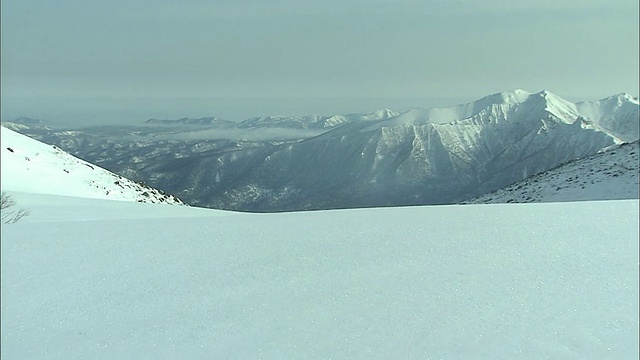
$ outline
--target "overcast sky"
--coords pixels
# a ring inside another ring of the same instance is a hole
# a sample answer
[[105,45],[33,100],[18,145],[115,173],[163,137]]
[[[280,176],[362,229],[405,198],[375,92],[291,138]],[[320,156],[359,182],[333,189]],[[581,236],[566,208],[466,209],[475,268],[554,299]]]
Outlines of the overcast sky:
[[382,107],[447,105],[518,87],[533,92],[546,89],[570,100],[601,98],[625,91],[638,96],[639,40],[638,0],[486,0],[213,0],[209,1],[129,0],[59,0],[2,0],[1,19],[2,118],[25,115],[54,119],[69,118],[99,121],[130,118],[222,116],[236,120],[253,115],[373,111]]

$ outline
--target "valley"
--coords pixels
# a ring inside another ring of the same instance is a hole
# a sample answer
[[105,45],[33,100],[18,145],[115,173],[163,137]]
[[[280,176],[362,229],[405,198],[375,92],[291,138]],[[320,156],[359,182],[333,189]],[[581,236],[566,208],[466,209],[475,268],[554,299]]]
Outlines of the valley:
[[458,203],[491,192],[576,159],[592,155],[610,146],[638,140],[638,101],[625,93],[593,102],[572,103],[545,90],[534,94],[520,89],[486,96],[474,102],[447,108],[417,109],[399,113],[387,109],[368,114],[299,117],[267,116],[235,123],[216,118],[165,120],[152,119],[140,125],[124,127],[101,126],[76,129],[59,129],[41,124],[3,123],[9,127],[46,143],[53,144],[77,156],[135,181],[140,181],[177,196],[190,205],[220,209],[259,212]]

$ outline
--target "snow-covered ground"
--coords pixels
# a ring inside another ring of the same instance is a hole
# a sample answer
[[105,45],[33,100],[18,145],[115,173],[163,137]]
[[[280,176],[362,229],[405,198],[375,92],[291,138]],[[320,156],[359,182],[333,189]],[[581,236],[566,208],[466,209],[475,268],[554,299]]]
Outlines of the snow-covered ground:
[[576,201],[628,199],[639,199],[639,186],[640,170],[639,155],[640,151],[639,142],[635,142],[611,147],[605,151],[585,158],[570,162],[559,167],[528,178],[519,182],[469,201],[468,203],[512,203]]
[[[594,201],[560,203],[406,207],[267,214],[247,214],[188,207],[88,198],[82,183],[62,194],[28,177],[22,179],[9,172],[17,168],[15,153],[6,154],[3,136],[2,187],[16,202],[14,208],[30,210],[30,214],[17,222],[1,226],[1,359],[271,359],[308,358],[587,359],[638,359],[639,311],[638,200]],[[51,162],[49,172],[59,171]]]
[[45,144],[2,126],[0,131],[2,148],[1,153],[2,158],[1,165],[3,188],[15,191],[24,191],[35,193],[65,195],[128,201],[157,203],[184,204],[178,198],[142,184],[134,182],[121,176],[75,157],[54,146]]
[[638,201],[414,207],[271,214],[243,214],[184,207],[19,193],[12,193],[18,205],[32,212],[16,224],[2,225],[2,359],[92,359],[331,358],[638,359]]

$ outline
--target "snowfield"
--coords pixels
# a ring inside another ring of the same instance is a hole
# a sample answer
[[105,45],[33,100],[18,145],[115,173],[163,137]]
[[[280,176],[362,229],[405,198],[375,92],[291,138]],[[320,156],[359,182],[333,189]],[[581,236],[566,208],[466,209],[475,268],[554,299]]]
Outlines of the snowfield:
[[156,203],[167,203],[177,205],[183,205],[182,201],[174,196],[170,195],[158,190],[122,177],[100,167],[77,158],[63,151],[57,147],[45,144],[2,126],[0,127],[2,144],[1,152],[2,156],[1,168],[3,189],[10,189],[14,191],[24,191],[34,193],[52,194],[127,201],[132,201]]
[[545,204],[440,206],[267,214],[244,214],[183,207],[32,194],[12,193],[19,207],[29,208],[31,214],[17,223],[2,226],[2,359],[89,359],[332,358],[494,358],[638,359],[638,200]]

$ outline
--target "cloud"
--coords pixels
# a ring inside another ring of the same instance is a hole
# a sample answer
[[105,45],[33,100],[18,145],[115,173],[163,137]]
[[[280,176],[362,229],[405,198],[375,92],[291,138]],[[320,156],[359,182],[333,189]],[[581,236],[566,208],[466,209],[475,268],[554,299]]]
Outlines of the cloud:
[[[160,135],[154,135],[149,139],[156,140],[178,140],[182,141],[189,140],[222,140],[220,139],[251,141],[283,141],[303,139],[322,134],[329,130],[325,129],[301,129],[279,128],[240,129],[239,128],[225,129],[209,129],[204,130],[182,131],[173,134],[167,133]],[[135,140],[141,140],[137,136]]]

